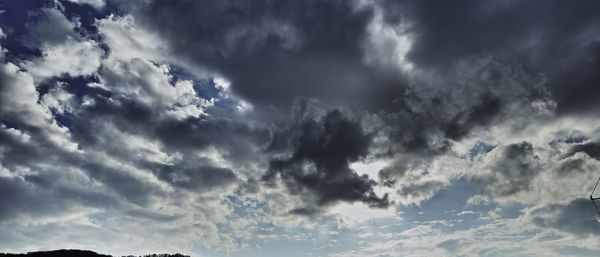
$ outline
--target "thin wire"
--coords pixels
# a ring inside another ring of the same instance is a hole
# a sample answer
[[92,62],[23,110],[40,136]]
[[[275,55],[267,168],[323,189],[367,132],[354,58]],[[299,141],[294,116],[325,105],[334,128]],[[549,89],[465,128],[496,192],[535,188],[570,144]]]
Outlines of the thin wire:
[[599,177],[593,190],[590,194],[590,198],[592,201],[599,215],[600,215],[600,210],[597,205],[595,201],[597,199],[594,199],[593,194],[597,188],[598,185],[600,181],[600,177]]
[[591,198],[592,196],[595,191],[597,187],[599,182],[600,182],[600,176],[599,179],[598,179],[596,184],[593,190],[590,195]]
[[600,215],[600,209],[598,209],[598,207],[595,202],[596,201],[592,200],[593,203],[599,215]]

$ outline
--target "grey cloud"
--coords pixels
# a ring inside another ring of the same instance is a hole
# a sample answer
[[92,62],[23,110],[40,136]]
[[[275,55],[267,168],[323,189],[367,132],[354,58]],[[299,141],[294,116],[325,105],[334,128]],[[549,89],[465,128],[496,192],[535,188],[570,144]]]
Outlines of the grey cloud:
[[598,223],[596,216],[598,215],[593,205],[589,199],[582,198],[578,198],[564,205],[562,204],[553,204],[533,210],[530,214],[532,218],[533,223],[544,228],[551,228],[570,233],[580,237],[600,234],[600,223]]
[[403,186],[398,190],[398,194],[405,196],[409,195],[415,198],[424,198],[428,196],[431,196],[434,192],[438,190],[447,184],[443,182],[439,181],[426,181],[424,182],[416,182],[409,185]]
[[491,56],[468,56],[454,63],[448,74],[434,73],[433,79],[427,77],[422,81],[417,81],[402,98],[404,106],[394,112],[386,113],[381,115],[391,140],[396,143],[392,152],[415,152],[431,156],[443,153],[451,146],[451,141],[459,141],[469,135],[474,130],[485,128],[509,119],[515,119],[516,114],[513,106],[520,106],[519,115],[535,115],[537,111],[530,106],[531,102],[538,101],[552,106],[549,95],[543,86],[544,80],[542,76],[527,73],[520,67],[503,63]]
[[[188,150],[192,148],[200,149],[211,144],[221,144],[223,148],[243,152],[248,142],[232,136],[237,133],[241,135],[251,130],[239,123],[235,126],[226,119],[212,123],[196,119],[198,127],[192,127],[187,131],[179,129],[189,122],[161,117],[161,109],[147,106],[128,96],[121,96],[102,90],[90,89],[82,92],[91,104],[81,105],[82,98],[66,114],[74,119],[69,128],[57,126],[55,114],[36,101],[47,92],[36,92],[33,82],[27,74],[11,64],[3,64],[0,74],[0,96],[3,100],[0,106],[2,116],[0,134],[1,163],[17,178],[5,180],[3,204],[8,212],[2,218],[14,218],[13,210],[26,215],[50,216],[69,211],[82,206],[127,212],[131,203],[145,209],[152,203],[168,199],[165,192],[148,179],[154,171],[159,178],[175,187],[205,192],[236,182],[237,176],[229,169],[213,167],[211,163],[202,163],[191,161],[169,165],[146,167],[140,156],[146,154],[135,143],[119,139],[128,133],[139,136],[143,139],[155,137],[172,151]],[[215,134],[228,134],[228,138],[210,135],[209,128]],[[66,150],[63,145],[73,144],[77,149]],[[30,173],[24,175],[17,173],[16,169],[23,169]],[[81,85],[66,84],[66,87],[85,87]],[[182,174],[178,179],[169,175],[177,173]],[[168,126],[162,130],[150,125]],[[79,188],[80,183],[88,184],[86,189]],[[57,86],[51,82],[49,93]],[[203,141],[194,140],[194,137],[202,137]],[[24,199],[18,199],[12,195],[19,195]],[[46,212],[38,209],[45,208]]]
[[67,163],[73,163],[76,158],[69,151],[68,145],[73,146],[68,132],[57,124],[53,118],[51,111],[38,103],[39,94],[30,76],[10,63],[1,64],[0,77],[0,113],[2,117],[0,121],[0,146],[3,150],[3,164],[12,166],[25,164],[31,166],[49,161],[56,163],[63,161]]
[[555,170],[559,175],[564,176],[571,174],[576,171],[580,171],[584,169],[584,165],[586,164],[586,160],[581,158],[576,158],[578,159],[570,159],[562,161]]
[[160,213],[149,211],[142,209],[133,209],[128,211],[127,210],[126,214],[132,216],[130,217],[139,218],[144,218],[155,221],[162,222],[169,222],[174,221],[179,219],[184,215],[168,215]]
[[[31,144],[27,144],[18,139],[20,138],[12,133],[8,133],[8,127],[2,126],[0,132],[0,149],[2,149],[3,157],[7,160],[3,161],[3,165],[17,165],[21,163],[27,163],[31,160],[39,160],[49,156],[47,156],[47,148],[40,145]],[[12,130],[16,132],[18,130]]]
[[221,73],[232,82],[233,91],[249,101],[259,109],[269,106],[290,107],[296,99],[306,97],[327,100],[330,105],[345,104],[348,98],[360,99],[355,103],[377,109],[390,104],[401,94],[406,83],[401,74],[384,71],[363,63],[362,43],[366,33],[366,27],[373,15],[370,8],[355,8],[353,1],[261,1],[249,3],[241,3],[234,1],[221,1],[217,3],[206,1],[154,1],[137,9],[139,22],[158,31],[168,40],[177,57]]
[[[595,170],[594,162],[600,159],[600,144],[594,141],[581,144],[572,145],[576,142],[582,141],[577,137],[574,139],[570,137],[567,140],[557,141],[568,144],[567,153],[563,154],[553,170],[556,173],[561,176],[570,176],[579,173],[590,172]],[[569,145],[573,146],[568,147]]]
[[456,115],[447,123],[441,126],[445,136],[451,139],[457,140],[467,135],[470,129],[476,126],[486,125],[502,111],[502,101],[497,97],[485,94],[480,98],[480,102],[469,109]]
[[[586,114],[599,115],[594,105],[600,95],[600,91],[597,86],[600,81],[600,77],[597,72],[600,66],[600,43],[597,37],[598,32],[594,32],[596,38],[594,42],[587,43],[580,47],[577,57],[569,64],[559,67],[561,70],[553,71],[557,76],[554,90],[559,106],[559,111],[563,114],[569,115]],[[574,67],[583,67],[578,69]],[[565,51],[571,51],[570,49]]]
[[[187,189],[200,192],[207,192],[213,189],[231,184],[236,181],[237,177],[231,169],[213,167],[211,163],[205,159],[196,157],[197,152],[204,150],[211,146],[216,146],[227,160],[231,160],[235,163],[245,161],[244,154],[249,155],[245,137],[253,141],[253,132],[246,127],[226,120],[220,120],[191,118],[183,120],[179,120],[168,118],[160,118],[160,114],[145,106],[125,98],[120,98],[120,104],[116,105],[104,98],[98,97],[95,105],[84,107],[78,115],[82,117],[91,117],[87,119],[78,119],[74,127],[74,138],[82,143],[83,148],[109,152],[117,159],[124,163],[130,163],[133,168],[140,168],[145,172],[150,172],[160,179],[178,188]],[[144,204],[147,195],[153,195],[153,186],[142,183],[124,173],[104,165],[94,164],[86,167],[91,177],[101,180],[135,202]],[[169,164],[151,162],[140,157],[140,150],[130,145],[125,146],[118,142],[106,141],[107,137],[115,138],[111,131],[109,126],[117,126],[119,133],[130,133],[143,139],[147,138],[153,142],[157,140],[161,149],[170,154],[176,153],[181,154],[181,161],[174,160]],[[236,155],[239,150],[242,154]],[[234,144],[235,139],[238,143]]]
[[199,165],[203,161],[195,160],[186,160],[187,163],[171,165],[154,165],[153,172],[162,180],[170,183],[175,186],[199,192],[206,192],[216,188],[226,186],[236,181],[237,179],[236,175],[230,169]]
[[[554,179],[566,185],[582,185],[596,166],[600,151],[596,141],[588,141],[589,134],[568,131],[554,135],[555,140],[540,142],[547,134],[536,135],[535,141],[512,144],[504,135],[514,123],[517,139],[542,125],[554,126],[552,98],[559,100],[559,110],[596,111],[589,107],[597,97],[597,38],[595,30],[597,5],[586,1],[567,6],[554,1],[526,3],[509,1],[487,4],[469,1],[452,2],[375,2],[388,15],[383,26],[400,30],[397,22],[407,22],[411,46],[406,60],[413,63],[415,70],[395,69],[393,62],[369,62],[371,27],[378,8],[355,6],[356,1],[297,1],[219,2],[216,1],[134,1],[123,5],[140,6],[118,11],[120,15],[134,9],[135,23],[115,22],[114,26],[130,26],[133,46],[137,40],[160,44],[133,31],[157,33],[170,47],[152,47],[127,55],[125,48],[101,58],[102,66],[94,75],[98,88],[66,83],[65,90],[73,94],[70,108],[60,109],[49,105],[55,86],[29,84],[21,88],[31,71],[0,70],[0,162],[5,169],[0,178],[0,226],[11,234],[35,234],[37,227],[23,226],[15,217],[57,218],[59,225],[50,225],[27,243],[32,245],[59,230],[70,227],[69,237],[82,232],[60,216],[81,211],[94,213],[86,216],[107,238],[89,237],[105,245],[133,235],[161,234],[151,239],[177,238],[179,242],[200,242],[204,247],[259,242],[283,232],[275,225],[300,218],[277,216],[294,205],[289,213],[303,216],[328,215],[324,210],[338,211],[332,206],[341,202],[360,202],[375,208],[393,204],[387,196],[374,194],[376,185],[390,186],[397,194],[423,201],[451,181],[443,180],[465,171],[474,173],[464,175],[491,201],[517,197]],[[256,108],[243,114],[229,111],[225,100],[203,110],[202,115],[176,116],[171,111],[182,106],[173,92],[176,74],[155,73],[165,59],[186,69],[197,65],[216,76],[231,80],[231,98],[241,97]],[[583,198],[567,204],[554,204],[527,212],[531,206],[511,206],[507,212],[523,213],[541,228],[597,237],[597,228],[587,216]],[[78,38],[64,18],[41,11],[31,24],[33,44],[60,44],[60,34]],[[506,236],[524,238],[493,218],[492,211],[490,220],[481,220],[466,232],[483,233],[493,241],[487,254],[507,253]],[[458,220],[454,235],[428,242],[434,252],[451,254],[458,248],[473,248],[461,239],[442,240],[464,235]],[[390,163],[379,172],[379,183],[349,168],[352,162]],[[322,108],[315,112],[295,110],[294,100],[305,97],[312,99]],[[544,191],[544,199],[572,194],[572,189]],[[384,224],[373,223],[375,231],[407,227]],[[56,34],[38,29],[42,20],[55,27]],[[548,157],[566,152],[564,159],[539,164]],[[381,52],[394,58],[396,49],[382,45]],[[538,124],[536,108],[541,106],[546,123]],[[471,186],[464,185],[452,189],[471,194]],[[69,152],[59,144],[77,143]],[[153,49],[172,50],[142,56]],[[114,238],[110,231],[129,231]],[[558,247],[573,243],[567,236]],[[254,237],[264,221],[267,228]],[[155,56],[171,56],[162,60],[150,60]],[[282,188],[260,188],[277,183]],[[408,218],[412,212],[395,213]],[[521,224],[522,218],[505,222]],[[533,251],[519,246],[514,251]],[[101,41],[102,37],[81,35]],[[540,133],[554,130],[546,126]],[[541,166],[550,168],[543,175]]]
[[0,220],[4,220],[9,218],[13,218],[22,213],[33,214],[42,217],[46,215],[50,215],[67,212],[67,207],[70,207],[68,201],[54,201],[51,190],[46,191],[31,184],[28,184],[19,178],[14,178],[0,177]]
[[[462,53],[446,60],[444,56],[439,56],[442,63],[447,61],[448,65],[414,81],[408,80],[404,74],[388,67],[376,67],[366,63],[364,48],[369,23],[373,21],[374,11],[373,6],[359,8],[351,1],[270,2],[263,1],[250,4],[225,1],[217,4],[205,2],[175,2],[155,1],[134,9],[136,22],[147,28],[157,30],[167,41],[177,57],[222,74],[232,82],[233,92],[252,103],[268,122],[279,121],[284,124],[289,107],[298,99],[305,97],[315,99],[332,109],[337,106],[366,108],[382,122],[373,130],[390,141],[376,146],[378,156],[403,159],[402,155],[413,157],[423,163],[427,163],[451,149],[453,141],[462,140],[474,130],[488,127],[511,117],[509,107],[518,104],[525,106],[536,100],[549,101],[549,95],[541,84],[543,79],[536,72],[524,69],[494,52],[479,51]],[[423,40],[428,40],[429,30],[420,29],[419,4],[415,4],[407,18],[415,21],[414,42],[410,52],[411,58],[421,68],[427,65],[418,58]],[[397,160],[396,165],[386,168],[381,176],[387,186],[399,178],[406,168]],[[281,140],[273,140],[270,147],[288,150],[293,147],[283,136]],[[280,24],[278,28],[271,27],[273,21]],[[387,19],[392,26],[394,21]]]
[[[217,147],[221,150],[229,152],[232,159],[251,159],[255,157],[247,157],[254,151],[253,147],[267,142],[268,138],[267,130],[258,126],[250,127],[242,117],[235,114],[223,112],[217,107],[206,107],[203,114],[181,118],[168,114],[167,111],[180,105],[177,101],[177,91],[167,75],[160,71],[157,65],[145,60],[135,59],[111,63],[112,67],[104,67],[100,70],[99,75],[101,82],[106,84],[108,91],[92,91],[85,97],[94,103],[80,108],[76,114],[79,117],[94,117],[90,119],[78,119],[74,124],[73,134],[88,144],[94,144],[97,139],[95,136],[105,121],[122,131],[148,138],[159,139],[164,146],[170,151],[187,150],[200,150],[212,145]],[[187,105],[197,105],[195,101]],[[199,101],[194,94],[195,99]]]
[[[127,133],[158,142],[165,152],[182,154],[187,160],[197,160],[194,156],[194,152],[206,150],[210,147],[214,147],[225,158],[241,170],[238,172],[247,173],[252,173],[243,169],[261,159],[257,158],[262,145],[268,143],[268,134],[266,129],[249,127],[243,120],[239,120],[235,117],[220,116],[212,116],[190,117],[183,119],[177,119],[164,114],[164,109],[158,109],[138,102],[132,98],[116,96],[109,98],[100,95],[90,96],[94,101],[93,105],[82,107],[77,114],[78,119],[74,123],[72,136],[82,144],[89,147],[100,147],[115,154],[117,158],[127,161],[131,161],[130,156],[137,154],[115,142],[103,140],[111,134],[105,131],[105,126],[113,126],[123,133]],[[187,161],[184,167],[150,166],[151,170],[163,178],[165,174],[169,174],[171,170],[180,168],[190,171],[194,169],[191,161]],[[231,178],[231,171],[224,170],[224,178]],[[216,171],[208,165],[205,170],[209,173]],[[143,166],[147,164],[142,162],[136,164]],[[204,169],[198,169],[199,173]]]
[[36,89],[30,76],[10,63],[3,63],[0,75],[0,112],[2,116],[0,128],[0,160],[3,168],[7,169],[11,177],[2,177],[4,185],[4,195],[9,196],[3,203],[7,212],[14,209],[25,215],[51,216],[60,213],[71,211],[77,206],[90,206],[106,208],[117,205],[118,201],[113,196],[93,187],[83,189],[78,187],[82,179],[78,173],[73,171],[79,168],[84,161],[81,154],[75,151],[77,146],[72,142],[68,130],[57,125],[50,110],[38,103],[39,94]]
[[[415,36],[415,43],[409,54],[409,58],[418,65],[435,66],[449,66],[461,57],[488,52],[499,58],[517,58],[524,63],[533,62],[537,65],[551,64],[543,62],[564,54],[561,50],[578,45],[575,40],[600,20],[594,13],[600,6],[594,1],[583,1],[565,7],[560,1],[533,1],[525,3],[517,1],[507,1],[491,4],[469,0],[452,2],[432,1],[425,2],[415,1],[388,1],[385,10],[389,10],[387,18],[391,22],[403,21],[393,19],[397,17],[403,17],[411,22]],[[539,54],[544,52],[550,55]]]
[[423,164],[423,160],[415,156],[403,156],[395,159],[394,163],[385,167],[378,172],[378,178],[381,183],[386,186],[391,187],[395,185],[398,181],[398,180],[403,178],[403,177],[409,169],[416,168]]
[[[97,181],[116,192],[127,200],[137,204],[144,204],[148,202],[148,197],[156,193],[152,185],[145,183],[125,172],[94,161],[90,158],[78,153],[65,151],[57,147],[39,132],[31,134],[32,142],[22,142],[16,139],[14,135],[2,130],[0,134],[0,149],[2,149],[2,164],[10,170],[16,169],[20,167],[27,167],[36,173],[23,176],[24,181],[29,183],[30,189],[41,188],[50,192],[45,194],[50,202],[63,198],[76,202],[80,204],[105,207],[118,205],[118,201],[113,196],[93,191],[88,192],[68,185],[73,177],[77,178],[79,175],[71,174],[73,169],[81,169],[87,174],[89,179]],[[55,170],[49,167],[56,167]],[[38,197],[43,197],[41,193]]]
[[118,194],[129,202],[137,205],[144,206],[150,204],[151,197],[163,194],[156,186],[133,175],[124,167],[112,167],[98,163],[89,162],[82,165],[82,169],[88,174],[90,178],[100,182],[110,189],[115,190]]
[[578,152],[584,152],[591,157],[600,160],[600,142],[587,142],[587,143],[576,145],[572,147],[567,155],[567,156],[572,155]]
[[533,147],[529,142],[522,142],[521,143],[498,147],[486,155],[483,166],[470,177],[470,181],[480,186],[482,191],[496,197],[504,197],[513,195],[523,191],[528,191],[532,189],[532,181],[540,171],[539,158],[535,155]]
[[32,174],[21,176],[17,175],[13,177],[0,177],[0,207],[0,221],[14,219],[19,216],[37,218],[54,217],[78,211],[82,206],[109,209],[116,209],[123,206],[115,195],[105,192],[103,188],[95,186],[91,184],[77,184],[82,182],[77,173],[72,174],[67,166],[55,170],[49,169],[44,170],[36,174]]
[[[319,120],[307,118],[294,125],[291,130],[282,132],[288,134],[288,144],[292,146],[294,150],[290,157],[273,159],[270,163],[269,171],[263,178],[266,182],[271,182],[279,175],[292,194],[302,194],[306,192],[310,194],[315,194],[317,199],[315,203],[318,206],[330,204],[339,201],[361,201],[372,207],[386,207],[390,204],[386,194],[381,198],[374,193],[373,188],[377,183],[365,175],[361,176],[349,168],[349,164],[366,156],[371,140],[371,136],[364,133],[359,123],[347,117],[338,110],[333,110],[325,115]],[[314,212],[310,206],[305,209],[296,211],[296,213],[306,214]]]
[[[476,132],[508,122],[529,122],[529,117],[536,116],[541,110],[532,107],[531,102],[539,102],[551,107],[542,111],[551,111],[552,101],[543,86],[544,80],[541,76],[527,73],[520,67],[502,63],[490,56],[471,56],[455,63],[447,74],[435,73],[434,78],[428,77],[423,81],[417,81],[403,97],[404,106],[393,112],[378,114],[382,121],[378,130],[389,140],[389,144],[380,147],[379,151],[393,158],[393,162],[379,172],[379,177],[384,185],[419,184],[419,176],[406,177],[407,170],[424,169],[424,165],[430,163],[450,150],[455,142],[459,142]],[[474,148],[472,154],[485,153],[492,150],[495,146],[479,144],[479,150]]]
[[75,23],[67,19],[61,11],[55,8],[43,8],[38,11],[31,13],[32,17],[27,26],[29,30],[29,38],[26,42],[33,48],[40,48],[44,45],[57,45],[71,38],[74,39],[78,39],[82,37],[74,30],[76,27]]
[[457,251],[461,245],[461,243],[459,240],[455,239],[447,239],[449,240],[445,240],[437,245],[437,247],[440,247],[446,250],[451,253],[453,253]]
[[[272,106],[276,106],[275,113],[286,113],[287,107],[300,97],[313,97],[326,103],[326,107],[354,105],[347,99],[356,99],[356,105],[368,105],[382,121],[374,130],[390,141],[378,146],[387,157],[408,156],[416,160],[409,165],[397,160],[395,167],[387,167],[380,175],[384,184],[391,185],[408,167],[428,162],[450,149],[453,140],[461,140],[475,129],[488,126],[504,117],[506,105],[519,100],[511,97],[524,92],[524,99],[535,99],[535,89],[529,90],[530,77],[522,76],[519,69],[513,69],[490,58],[477,62],[478,57],[469,58],[452,71],[459,75],[434,74],[461,93],[452,94],[429,84],[430,91],[419,89],[418,84],[409,89],[403,74],[365,64],[362,43],[374,12],[369,7],[359,8],[349,1],[272,2],[266,1],[252,3],[183,1],[179,2],[153,1],[134,9],[138,25],[157,29],[169,42],[177,57],[217,71],[232,81],[233,92],[259,106],[257,117],[263,114],[268,122],[287,124],[290,120],[271,117]],[[104,130],[112,125],[121,132],[149,139],[156,139],[167,153],[180,152],[187,158],[192,152],[214,147],[237,167],[269,159],[278,152],[292,151],[293,158],[274,159],[269,165],[272,173],[288,176],[288,187],[317,192],[317,206],[341,200],[370,202],[386,206],[388,202],[372,194],[373,181],[350,170],[347,164],[368,156],[372,138],[344,117],[337,117],[334,110],[321,121],[306,120],[295,133],[293,129],[275,135],[265,156],[258,153],[268,141],[268,124],[250,127],[245,123],[256,117],[240,117],[215,111],[204,116],[177,119],[164,113],[173,96],[168,93],[173,89],[165,74],[156,74],[157,66],[149,61],[135,59],[104,64],[97,75],[108,91],[90,91],[85,97],[91,104],[81,106],[72,114],[75,119],[71,131],[73,139],[83,149],[91,149],[112,153],[116,159],[134,166],[147,164],[135,158],[131,150],[121,146],[122,142],[105,141],[111,135]],[[209,164],[178,163],[174,165],[151,166],[148,170],[173,186],[197,190],[208,190],[210,184],[227,185],[236,180],[240,171],[214,167]],[[86,162],[91,176],[114,186],[116,190],[133,202],[144,204],[143,194],[152,192],[145,183],[131,188],[112,180],[125,175],[106,166]],[[328,123],[345,125],[360,140],[346,148],[349,139],[335,139],[340,146],[320,145],[317,140],[341,134],[323,129]],[[295,174],[307,163],[333,174],[322,183],[310,181],[311,177]],[[341,184],[349,183],[356,186],[356,192],[330,187],[338,176],[343,177]],[[172,177],[179,173],[186,177],[188,182],[177,181]],[[287,132],[298,135],[298,141],[288,140]],[[134,178],[122,177],[134,186],[139,182]],[[64,20],[57,19],[54,26],[63,27]],[[513,90],[504,84],[510,84],[525,89]],[[104,175],[92,170],[107,170]],[[515,77],[525,79],[513,84]],[[436,83],[431,81],[419,81],[426,84]],[[472,75],[464,70],[475,70]]]
[[436,69],[445,72],[458,60],[467,56],[482,54],[489,54],[504,62],[517,62],[528,70],[548,74],[553,78],[550,88],[557,100],[559,112],[589,112],[600,92],[595,86],[600,78],[595,71],[600,63],[598,34],[597,27],[600,21],[596,13],[600,8],[597,1],[580,1],[571,5],[564,5],[562,1],[504,1],[491,4],[469,0],[451,2],[437,1],[386,1],[384,5],[388,22],[393,23],[406,22],[411,25],[414,41],[406,58],[419,67]]

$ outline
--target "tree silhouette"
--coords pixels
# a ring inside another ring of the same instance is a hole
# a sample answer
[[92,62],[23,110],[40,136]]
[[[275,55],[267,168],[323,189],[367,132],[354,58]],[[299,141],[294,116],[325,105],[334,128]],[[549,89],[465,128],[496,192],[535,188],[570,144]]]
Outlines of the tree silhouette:
[[[95,252],[87,250],[65,249],[60,249],[62,250],[46,251],[30,252],[23,254],[0,253],[0,257],[114,257],[111,255],[99,254]],[[141,256],[130,255],[121,257],[190,257],[190,256],[177,253],[175,254],[168,254],[165,253],[161,254],[149,254]]]

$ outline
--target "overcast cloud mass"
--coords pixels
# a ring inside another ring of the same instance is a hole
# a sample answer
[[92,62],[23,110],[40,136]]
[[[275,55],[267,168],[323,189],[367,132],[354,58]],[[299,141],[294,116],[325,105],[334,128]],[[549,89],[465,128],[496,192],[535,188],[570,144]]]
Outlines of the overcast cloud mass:
[[600,251],[600,218],[589,198],[600,171],[600,1],[516,1],[258,0],[254,1],[154,0],[124,1],[102,0],[0,0],[0,251],[21,252],[66,248],[87,249],[114,255],[177,252],[197,256],[597,256]]

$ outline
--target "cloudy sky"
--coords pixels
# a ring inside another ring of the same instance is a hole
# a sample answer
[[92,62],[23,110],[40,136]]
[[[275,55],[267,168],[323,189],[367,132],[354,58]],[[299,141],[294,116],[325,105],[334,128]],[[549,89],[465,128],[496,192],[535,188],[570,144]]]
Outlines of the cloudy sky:
[[4,253],[77,247],[115,255],[176,252],[199,256],[595,256],[600,252],[600,218],[588,197],[600,173],[600,2],[594,0],[570,1],[480,1],[290,0],[222,1],[0,0],[0,248]]

